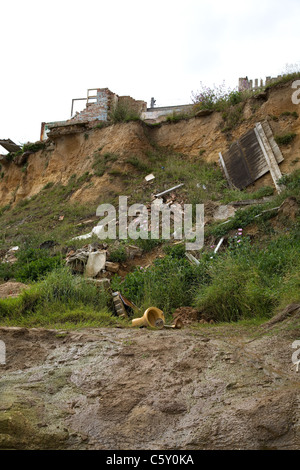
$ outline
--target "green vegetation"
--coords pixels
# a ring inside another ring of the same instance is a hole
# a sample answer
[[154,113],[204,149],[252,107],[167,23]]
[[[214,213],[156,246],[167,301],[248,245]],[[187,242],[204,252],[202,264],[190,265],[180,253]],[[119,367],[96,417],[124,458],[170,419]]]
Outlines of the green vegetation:
[[44,150],[45,148],[45,143],[43,142],[38,142],[34,143],[31,143],[23,144],[21,148],[21,149],[16,152],[7,153],[6,158],[8,161],[13,161],[15,157],[21,155],[26,152],[30,152],[34,153],[40,150]]
[[278,145],[287,145],[289,144],[295,139],[296,135],[295,133],[288,133],[280,136],[278,135],[275,136],[275,141],[276,141]]
[[106,292],[102,289],[92,284],[88,283],[82,278],[73,276],[68,269],[60,267],[51,272],[44,280],[39,283],[34,284],[29,290],[24,290],[18,298],[0,299],[0,323],[3,325],[17,325],[28,326],[61,327],[112,326],[122,323],[119,319],[111,315],[108,310],[109,301]]
[[297,112],[296,111],[292,112],[288,111],[286,111],[282,113],[281,112],[280,117],[285,117],[285,116],[289,117],[293,117],[297,119],[299,116]]

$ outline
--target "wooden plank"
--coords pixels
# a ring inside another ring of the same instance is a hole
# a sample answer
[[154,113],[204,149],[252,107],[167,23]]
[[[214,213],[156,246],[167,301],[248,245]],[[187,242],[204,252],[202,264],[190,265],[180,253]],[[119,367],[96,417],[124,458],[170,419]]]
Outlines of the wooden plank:
[[284,159],[284,158],[280,149],[274,138],[272,130],[268,122],[269,121],[263,121],[261,124],[270,144],[278,164],[282,162]]
[[228,172],[226,166],[221,152],[219,152],[219,156],[220,162],[225,174],[227,180],[230,187],[232,188],[235,186],[232,183]]
[[279,194],[283,189],[278,185],[278,181],[282,176],[281,172],[270,144],[265,133],[263,128],[260,122],[256,123],[255,130],[258,142],[259,142],[267,163],[276,189]]

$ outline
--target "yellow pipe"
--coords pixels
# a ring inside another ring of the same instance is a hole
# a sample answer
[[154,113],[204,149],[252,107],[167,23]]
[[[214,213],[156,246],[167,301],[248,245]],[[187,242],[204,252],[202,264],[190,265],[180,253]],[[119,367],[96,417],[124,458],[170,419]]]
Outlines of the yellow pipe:
[[143,316],[139,318],[135,319],[132,320],[132,325],[137,327],[146,326],[155,327],[155,323],[158,318],[161,318],[165,323],[165,320],[163,312],[159,309],[155,307],[149,307],[145,312]]

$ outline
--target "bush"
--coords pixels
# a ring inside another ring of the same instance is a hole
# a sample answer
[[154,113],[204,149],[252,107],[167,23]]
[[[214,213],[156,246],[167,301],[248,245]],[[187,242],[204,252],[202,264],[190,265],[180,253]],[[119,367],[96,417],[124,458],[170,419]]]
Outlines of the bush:
[[16,280],[21,282],[36,281],[55,268],[61,265],[61,256],[56,256],[54,257],[48,257],[42,258],[32,261],[18,269],[15,274]]
[[294,139],[296,136],[296,134],[294,133],[288,133],[286,134],[281,136],[277,135],[275,136],[275,140],[278,145],[287,145],[291,143]]
[[200,287],[195,297],[195,306],[200,310],[208,315],[216,321],[236,321],[242,318],[265,317],[272,316],[276,308],[282,302],[282,298],[292,301],[300,300],[300,294],[297,288],[299,284],[299,257],[300,241],[291,236],[282,236],[263,246],[252,246],[246,238],[241,244],[232,242],[229,248],[225,254],[217,256],[211,264],[210,270],[211,282],[205,286]]
[[116,248],[112,248],[110,251],[109,258],[110,261],[115,262],[122,262],[126,261],[127,257],[126,249],[125,249],[124,245],[120,245],[120,246]]

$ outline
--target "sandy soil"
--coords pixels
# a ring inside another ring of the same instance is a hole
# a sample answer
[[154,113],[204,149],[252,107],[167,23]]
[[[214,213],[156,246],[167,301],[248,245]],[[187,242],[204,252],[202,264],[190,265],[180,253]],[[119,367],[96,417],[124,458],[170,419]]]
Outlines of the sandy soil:
[[0,328],[0,339],[6,343],[6,365],[0,365],[0,448],[5,449],[214,449],[297,449],[300,442],[300,394],[299,381],[300,375],[292,361],[292,343],[299,338],[300,318],[291,317],[281,323],[263,327],[208,326],[196,329],[190,327],[180,330],[114,329],[87,329],[74,332],[37,329],[13,328]]

